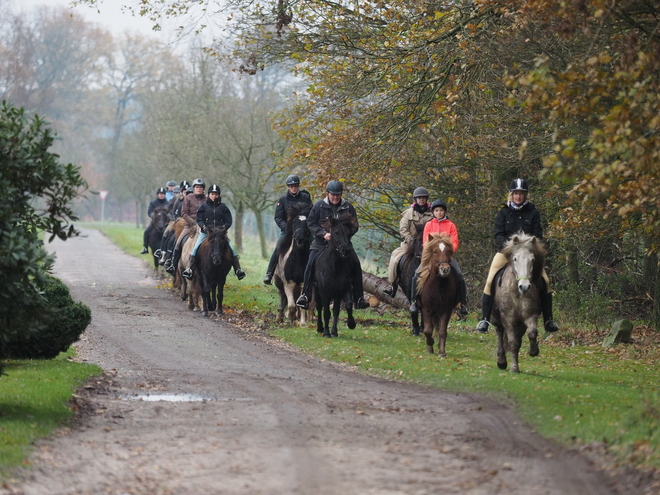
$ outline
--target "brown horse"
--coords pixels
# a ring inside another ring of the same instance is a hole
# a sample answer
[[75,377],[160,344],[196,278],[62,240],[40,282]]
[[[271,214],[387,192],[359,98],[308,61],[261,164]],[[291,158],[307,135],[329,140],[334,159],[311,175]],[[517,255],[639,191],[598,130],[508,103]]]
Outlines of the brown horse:
[[445,349],[448,323],[452,313],[459,301],[456,277],[450,265],[454,249],[449,235],[441,233],[431,233],[423,248],[417,285],[418,299],[421,308],[424,327],[423,331],[427,345],[427,351],[433,355],[434,338],[438,338],[438,354],[442,357],[446,357]]
[[188,309],[193,310],[199,308],[199,298],[202,293],[201,283],[199,277],[193,276],[193,280],[189,280],[182,276],[183,271],[189,268],[190,256],[199,235],[199,230],[197,224],[194,224],[187,239],[182,243],[181,252],[181,259],[178,265],[178,269],[175,273],[175,287],[179,286],[181,289],[181,299],[188,302]]
[[498,338],[497,361],[498,368],[507,369],[507,352],[511,359],[511,372],[519,372],[518,358],[523,336],[527,334],[530,342],[529,355],[533,357],[539,355],[537,321],[542,311],[539,290],[546,290],[542,274],[545,262],[546,249],[541,240],[521,232],[512,237],[505,246],[502,252],[507,258],[508,264],[498,273],[493,281],[491,289],[494,299],[494,304],[491,316],[491,323],[495,326]]

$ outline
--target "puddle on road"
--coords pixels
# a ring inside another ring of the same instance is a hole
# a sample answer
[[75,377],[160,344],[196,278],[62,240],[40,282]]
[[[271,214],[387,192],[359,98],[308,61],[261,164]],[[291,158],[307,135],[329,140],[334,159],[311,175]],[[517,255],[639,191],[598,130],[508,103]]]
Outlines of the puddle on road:
[[172,394],[164,393],[162,394],[139,394],[119,397],[123,400],[134,401],[159,402],[157,401],[168,402],[197,402],[220,401],[251,401],[251,398],[228,398],[230,397],[217,398],[192,394]]

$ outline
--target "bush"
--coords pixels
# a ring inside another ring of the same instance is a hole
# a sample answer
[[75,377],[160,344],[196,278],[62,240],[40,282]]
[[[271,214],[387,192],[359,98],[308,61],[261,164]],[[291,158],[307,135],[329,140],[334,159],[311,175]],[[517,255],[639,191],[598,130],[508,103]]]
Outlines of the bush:
[[2,345],[2,357],[12,359],[52,359],[69,348],[71,344],[77,341],[91,321],[91,311],[89,307],[72,299],[68,287],[60,280],[50,276],[44,291],[44,297],[52,311],[52,316],[46,326],[33,332],[18,335]]

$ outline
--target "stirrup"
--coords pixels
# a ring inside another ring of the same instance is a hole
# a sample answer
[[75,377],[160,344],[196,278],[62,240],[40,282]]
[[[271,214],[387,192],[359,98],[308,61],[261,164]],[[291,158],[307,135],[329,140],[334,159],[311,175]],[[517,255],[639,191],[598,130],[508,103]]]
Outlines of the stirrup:
[[296,300],[296,306],[306,310],[308,307],[309,302],[307,297],[303,294]]
[[160,258],[162,256],[162,252],[161,249],[157,249],[153,254],[155,258]]
[[235,274],[238,279],[238,280],[242,280],[246,275],[244,271],[240,268],[235,270]]
[[272,285],[272,275],[271,273],[267,273],[263,280],[263,283],[267,285]]
[[142,252],[141,250],[140,254],[148,254],[149,250],[148,252],[148,248],[144,247],[143,246]]
[[383,293],[389,297],[393,298],[395,294],[394,286],[392,285],[389,286],[383,289]]
[[193,272],[191,268],[188,268],[182,272],[182,276],[188,279],[192,279],[193,275]]
[[413,301],[409,309],[410,313],[417,313],[418,311],[417,305],[416,301]]
[[370,304],[362,297],[361,297],[356,301],[356,305],[355,303],[357,309],[365,309],[370,307]]
[[170,274],[174,274],[176,270],[175,271],[175,267],[171,264],[165,268],[166,272]]
[[477,332],[487,334],[488,332],[488,328],[490,324],[487,320],[484,319],[479,322],[476,328]]

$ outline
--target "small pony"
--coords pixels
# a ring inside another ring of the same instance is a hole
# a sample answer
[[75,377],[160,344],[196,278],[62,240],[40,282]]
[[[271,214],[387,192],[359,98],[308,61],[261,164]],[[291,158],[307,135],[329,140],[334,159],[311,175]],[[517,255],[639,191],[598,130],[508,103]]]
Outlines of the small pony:
[[542,311],[540,296],[540,290],[545,290],[545,283],[542,276],[546,255],[546,249],[542,241],[534,236],[519,232],[508,241],[502,252],[507,258],[508,263],[496,276],[493,281],[491,291],[494,296],[494,305],[491,316],[491,323],[495,326],[498,338],[497,357],[497,366],[503,370],[507,368],[507,351],[511,359],[511,372],[519,372],[518,356],[523,337],[526,332],[530,342],[529,355],[533,357],[539,355],[537,321]]
[[158,271],[159,263],[155,253],[159,250],[163,233],[167,226],[169,221],[168,214],[168,208],[165,206],[159,206],[153,210],[151,218],[151,225],[153,228],[150,233],[148,240],[148,246],[151,250],[152,254],[154,254],[154,270]]
[[312,205],[297,203],[287,209],[287,225],[284,235],[278,244],[278,263],[274,273],[273,281],[279,292],[280,298],[277,320],[280,324],[283,320],[285,307],[287,311],[287,317],[290,325],[294,324],[294,320],[299,319],[301,325],[306,324],[306,311],[297,307],[295,302],[302,292],[305,268],[309,257],[310,244],[310,232],[306,221]]
[[[413,278],[420,264],[423,240],[423,226],[418,226],[415,239],[409,243],[408,248],[400,264],[399,285],[410,304],[411,302]],[[410,313],[413,336],[419,336],[421,332],[421,326],[423,326],[423,317],[420,325],[419,311]]]
[[222,307],[224,291],[227,275],[232,267],[232,252],[225,229],[211,229],[207,236],[198,248],[197,255],[198,260],[193,278],[199,276],[202,293],[203,304],[202,315],[208,316],[209,311],[215,311],[219,315],[223,313]]
[[[347,325],[349,329],[354,329],[356,325],[353,313],[352,281],[354,272],[359,269],[359,261],[350,241],[349,231],[354,230],[356,219],[346,214],[337,219],[332,217],[322,220],[321,225],[331,233],[329,244],[315,260],[315,281],[314,296],[317,303],[317,332],[322,333],[324,337],[338,337],[337,325],[342,301],[344,301],[347,314]],[[333,328],[329,329],[330,309],[331,302],[333,306]]]
[[428,353],[434,354],[434,337],[438,339],[438,356],[446,357],[445,347],[446,343],[448,322],[454,309],[459,302],[459,298],[455,273],[451,269],[450,263],[454,252],[454,248],[449,235],[442,233],[431,233],[423,248],[417,284],[417,288],[424,326],[423,332],[426,339]]

